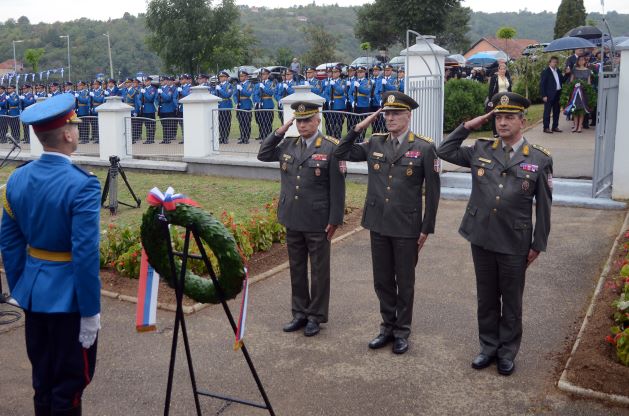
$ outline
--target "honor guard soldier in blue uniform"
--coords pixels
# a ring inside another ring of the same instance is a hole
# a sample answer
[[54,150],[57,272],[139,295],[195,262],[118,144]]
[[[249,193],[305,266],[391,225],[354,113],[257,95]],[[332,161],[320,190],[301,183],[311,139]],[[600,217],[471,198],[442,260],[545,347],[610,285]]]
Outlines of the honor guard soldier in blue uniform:
[[[449,135],[439,148],[438,154],[443,160],[472,169],[472,192],[459,231],[462,236],[470,242],[476,277],[478,302],[477,317],[479,330],[480,354],[471,362],[474,369],[484,369],[497,359],[498,374],[509,375],[515,370],[514,360],[520,347],[522,335],[522,303],[526,270],[546,247],[550,229],[553,163],[549,152],[540,146],[528,143],[522,134],[526,121],[524,110],[530,106],[529,100],[515,93],[505,92],[492,96],[493,111],[462,124]],[[470,133],[489,121],[491,117],[495,118],[499,138],[478,140],[471,146],[461,146]],[[535,200],[535,222],[531,219]]]
[[183,128],[183,104],[180,103],[180,100],[186,97],[190,94],[191,82],[191,76],[187,74],[183,74],[180,78],[180,85],[177,89],[177,100],[178,104],[176,117],[178,118],[177,122],[182,131],[182,139],[179,144],[182,144],[184,139]]
[[294,93],[294,86],[298,85],[294,79],[296,75],[295,71],[289,68],[285,72],[285,78],[283,82],[277,86],[276,95],[276,100],[278,103],[278,109],[280,120],[283,124],[283,105],[280,100],[285,97]]
[[51,97],[62,94],[62,93],[59,89],[59,83],[57,82],[52,82],[50,85],[50,91],[48,95],[48,97]]
[[[383,76],[379,73],[382,69],[380,65],[377,64],[372,67],[372,76],[371,105],[371,111],[374,112],[381,108],[382,104],[383,82]],[[376,118],[372,126],[372,131],[375,133],[381,133],[386,132],[385,122],[382,114],[377,118]]]
[[207,74],[200,74],[198,77],[198,85],[201,86],[205,86],[209,88],[210,88],[210,83],[209,85],[208,80],[209,78]]
[[108,96],[120,96],[120,90],[115,79],[110,78],[107,82],[107,88],[105,91],[105,95]]
[[355,113],[356,90],[354,84],[357,79],[356,71],[357,67],[352,65],[348,66],[348,75],[345,81],[345,93],[347,98],[346,103],[346,111],[351,114],[347,114],[347,127],[349,131],[357,124],[359,120]]
[[[292,295],[292,321],[283,327],[284,332],[293,332],[305,327],[304,336],[315,336],[320,330],[320,324],[328,321],[328,310],[330,291],[330,243],[337,227],[343,223],[345,192],[345,164],[340,162],[333,154],[339,140],[322,134],[319,129],[320,121],[319,105],[308,102],[296,102],[291,105],[300,137],[283,137],[295,120],[291,119],[263,140],[257,158],[265,162],[279,162],[281,171],[281,190],[278,211],[278,219],[286,228],[286,239],[290,268]],[[308,259],[311,266],[310,286],[308,282]]]
[[[30,106],[36,103],[36,98],[32,91],[32,86],[29,84],[24,84],[22,88],[22,94],[20,97],[21,103],[21,107],[22,111],[23,111]],[[27,125],[23,124],[23,129],[24,134],[23,143],[30,143],[30,130]]]
[[398,91],[398,82],[396,74],[394,73],[394,69],[392,65],[386,63],[384,70],[384,76],[382,80],[382,88],[381,93],[383,94],[387,91]]
[[150,144],[154,143],[155,129],[155,118],[156,108],[155,103],[157,95],[157,89],[152,85],[153,77],[146,77],[144,81],[144,87],[140,89],[140,93],[138,99],[140,104],[142,121],[146,128],[147,138],[144,142],[144,144]]
[[163,77],[163,83],[157,91],[158,113],[162,128],[162,135],[163,139],[161,144],[169,144],[175,137],[177,125],[176,114],[177,105],[176,102],[176,88],[174,88],[169,85],[170,77]]
[[7,279],[12,296],[25,313],[25,338],[27,354],[32,366],[32,383],[34,390],[34,416],[81,416],[81,395],[94,375],[100,317],[99,243],[100,187],[98,179],[71,163],[70,155],[77,149],[78,134],[74,95],[62,94],[27,108],[20,117],[26,125],[32,125],[44,151],[39,159],[23,165],[12,173],[5,188],[4,208],[0,233],[0,247]]
[[[367,68],[363,66],[357,67],[357,78],[353,84],[354,92],[353,90],[354,100],[354,109],[355,113],[360,114],[370,113],[371,109],[371,101],[370,97],[373,86],[372,81],[367,76]],[[363,143],[365,132],[362,130],[356,140],[357,143]],[[366,117],[358,115],[356,118],[356,123],[360,122]]]
[[77,116],[83,121],[78,125],[79,133],[79,144],[84,144],[89,143],[90,131],[90,125],[89,118],[83,119],[90,116],[91,112],[91,97],[86,84],[84,81],[78,81],[77,86],[78,90],[75,94],[76,102],[76,110]]
[[[408,349],[408,340],[411,330],[414,297],[415,271],[420,251],[429,235],[434,231],[440,193],[439,162],[432,139],[410,131],[411,111],[419,106],[412,98],[396,91],[390,91],[383,95],[383,108],[359,123],[343,139],[334,153],[339,159],[353,161],[368,161],[368,186],[362,223],[363,227],[370,230],[374,283],[375,292],[379,300],[382,321],[379,335],[368,344],[370,349],[379,349],[393,341],[393,353],[404,354]],[[385,120],[390,133],[375,134],[366,142],[359,144],[354,143],[360,131],[364,130],[379,116],[381,111],[385,112]],[[422,213],[422,196],[425,192],[425,208]]]
[[7,143],[6,135],[8,128],[8,107],[6,91],[5,86],[0,85],[0,143]]
[[47,97],[47,95],[44,84],[40,83],[37,83],[35,87],[35,94],[37,98],[42,97]]
[[14,85],[9,85],[7,89],[7,94],[8,120],[8,124],[12,135],[15,140],[19,142],[20,140],[20,126],[19,117],[21,108],[20,98],[17,93]]
[[219,111],[219,143],[225,144],[229,144],[229,136],[231,128],[232,112],[233,105],[232,98],[234,94],[234,89],[232,85],[229,81],[229,74],[225,71],[221,71],[218,75],[219,85],[218,83],[212,93],[222,99],[221,100],[218,105]]
[[330,129],[325,132],[334,137],[341,137],[345,115],[347,98],[345,94],[345,82],[340,78],[341,66],[337,66],[332,69],[332,77],[329,82],[328,86],[329,108],[330,112],[328,114],[328,127]]
[[64,89],[63,93],[66,93],[74,95],[74,85],[71,81],[67,81],[62,85],[64,85]]
[[142,126],[142,122],[138,118],[140,111],[139,94],[140,96],[139,80],[132,78],[127,78],[126,83],[126,87],[123,93],[123,102],[132,107],[131,114],[132,143],[136,143],[140,138]]
[[256,121],[259,127],[260,140],[268,136],[272,131],[272,125],[274,118],[274,103],[273,98],[275,91],[274,83],[269,78],[270,74],[270,70],[266,68],[262,68],[260,71],[260,76],[261,78],[254,92],[254,99],[256,107],[255,111]]
[[248,144],[250,139],[251,123],[252,116],[251,111],[253,108],[252,96],[254,87],[248,78],[249,75],[247,71],[241,69],[238,74],[239,78],[239,82],[236,86],[236,91],[234,95],[234,99],[237,111],[236,115],[239,123],[240,137],[237,144]]
[[325,97],[325,93],[322,81],[316,78],[316,71],[314,67],[309,66],[305,68],[306,77],[305,81],[305,85],[309,85],[311,87],[310,91],[315,94],[320,96],[323,98]]
[[398,75],[397,73],[398,81],[398,89],[399,91],[404,93],[405,87],[405,68],[401,66],[398,70]]
[[94,80],[92,85],[93,89],[89,94],[91,98],[90,113],[90,121],[92,137],[94,143],[99,143],[99,136],[98,115],[96,109],[105,102],[106,97],[105,92],[102,88],[100,79]]

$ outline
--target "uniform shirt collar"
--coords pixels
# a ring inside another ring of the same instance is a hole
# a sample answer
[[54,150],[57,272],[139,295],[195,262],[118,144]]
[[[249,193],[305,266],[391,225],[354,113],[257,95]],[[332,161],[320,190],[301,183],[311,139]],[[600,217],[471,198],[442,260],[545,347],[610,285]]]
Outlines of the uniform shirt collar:
[[[512,147],[514,154],[515,154],[522,145],[524,142],[524,136],[522,136]],[[502,143],[503,150],[505,146],[504,140]]]
[[42,154],[43,155],[47,155],[63,157],[64,158],[71,162],[73,162],[72,161],[71,157],[65,154],[58,152],[47,151],[43,151]]
[[395,137],[392,134],[392,140],[396,140],[401,144],[406,136],[407,136],[410,130],[410,126],[404,133],[399,136]]
[[312,137],[308,138],[304,138],[304,139],[306,143],[307,148],[311,147],[311,146],[314,141],[318,136],[319,135],[319,131],[317,131]]

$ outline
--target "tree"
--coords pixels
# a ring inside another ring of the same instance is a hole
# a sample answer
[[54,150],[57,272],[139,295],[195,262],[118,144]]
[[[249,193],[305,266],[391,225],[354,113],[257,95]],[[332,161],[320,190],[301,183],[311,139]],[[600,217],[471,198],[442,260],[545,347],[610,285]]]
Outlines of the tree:
[[287,47],[279,47],[276,52],[275,59],[275,64],[277,65],[288,66],[292,60],[292,59],[294,55],[293,51],[289,48]]
[[375,2],[363,6],[357,10],[357,22],[354,28],[355,36],[362,41],[370,42],[374,48],[386,48],[396,43],[406,44],[406,29],[416,30],[426,35],[434,35],[438,36],[444,33],[447,25],[447,20],[451,12],[460,4],[460,0],[375,0]]
[[438,35],[436,40],[438,44],[452,53],[462,53],[468,49],[470,45],[470,42],[467,35],[470,29],[469,23],[472,12],[470,8],[461,6],[459,3],[450,12],[446,21],[446,25],[444,31]]
[[240,61],[246,46],[244,35],[238,28],[239,18],[239,12],[233,0],[222,0],[219,6],[212,7],[212,0],[151,0],[147,5],[146,26],[150,33],[147,39],[148,46],[161,57],[167,68],[183,70],[193,74],[198,67],[207,67],[220,64],[230,64]]
[[502,27],[497,30],[496,35],[497,39],[504,39],[505,41],[505,46],[504,50],[506,54],[507,51],[507,44],[508,40],[514,38],[516,34],[516,29],[515,29],[511,27]]
[[305,64],[315,66],[323,63],[334,62],[336,59],[336,50],[337,37],[322,27],[317,25],[308,25],[303,30],[305,37],[305,41],[309,44],[310,48],[303,56],[303,60]]
[[24,57],[25,61],[31,65],[32,69],[35,73],[39,71],[39,62],[43,56],[45,52],[45,48],[37,48],[35,49],[26,49],[24,52]]
[[554,37],[555,39],[563,37],[567,32],[576,27],[584,25],[586,21],[586,11],[582,0],[562,0],[557,12],[554,30]]

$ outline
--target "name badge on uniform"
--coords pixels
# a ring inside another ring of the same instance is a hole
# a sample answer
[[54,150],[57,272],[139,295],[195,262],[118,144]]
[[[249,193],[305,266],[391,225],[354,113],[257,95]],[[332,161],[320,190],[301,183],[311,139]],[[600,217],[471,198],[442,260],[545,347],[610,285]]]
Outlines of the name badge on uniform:
[[404,155],[405,157],[410,158],[419,158],[421,155],[421,151],[407,151]]
[[382,153],[377,152],[373,152],[372,155],[377,158],[380,158],[384,156],[384,154]]
[[519,167],[525,171],[532,172],[537,172],[538,170],[538,165],[531,164],[525,163],[521,163]]
[[292,155],[287,154],[283,154],[282,157],[284,161],[288,161],[292,159]]
[[485,163],[490,163],[493,162],[489,159],[483,158],[484,157],[479,157],[478,160]]
[[327,156],[329,155],[325,154],[313,154],[311,158],[316,161],[326,161],[328,160]]

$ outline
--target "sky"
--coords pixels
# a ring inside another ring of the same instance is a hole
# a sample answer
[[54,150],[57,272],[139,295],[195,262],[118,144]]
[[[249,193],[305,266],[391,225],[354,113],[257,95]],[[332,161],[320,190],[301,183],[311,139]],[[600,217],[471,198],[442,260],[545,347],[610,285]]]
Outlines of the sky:
[[[86,17],[90,19],[105,20],[109,18],[119,18],[126,12],[136,15],[146,11],[146,0],[107,0],[105,3],[101,0],[57,0],[53,1],[45,0],[0,0],[1,20],[12,18],[16,19],[23,15],[27,16],[31,23],[65,21]],[[508,11],[516,12],[524,8],[522,2],[516,1],[474,0],[463,0],[463,4],[475,11],[491,12]],[[533,12],[547,11],[556,12],[561,0],[526,0],[526,10]],[[621,13],[629,13],[629,0],[605,0],[605,10]],[[310,4],[313,0],[304,0],[300,2],[293,0],[265,0],[265,7],[286,7],[291,5]],[[335,4],[342,6],[356,6],[369,2],[364,0],[315,0],[316,5]],[[584,4],[588,12],[602,12],[601,0],[584,0]],[[236,0],[237,4],[253,6],[260,6],[260,0]]]

